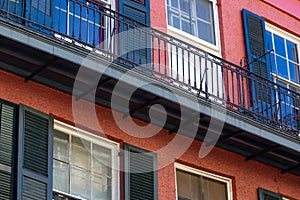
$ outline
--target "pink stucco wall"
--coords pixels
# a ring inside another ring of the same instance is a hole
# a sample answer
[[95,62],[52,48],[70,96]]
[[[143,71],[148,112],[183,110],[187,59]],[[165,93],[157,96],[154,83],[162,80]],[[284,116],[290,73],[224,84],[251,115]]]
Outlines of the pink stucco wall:
[[166,30],[167,23],[166,16],[166,12],[165,5],[166,7],[165,0],[150,0],[150,15],[151,27],[158,29],[163,31]]
[[[246,9],[257,14],[258,15],[264,17],[267,22],[275,25],[281,28],[299,36],[300,30],[300,23],[298,19],[293,17],[289,14],[280,10],[266,2],[258,0],[241,1],[237,0],[219,0],[219,4],[221,12],[219,12],[220,24],[221,35],[222,53],[222,57],[234,63],[239,64],[240,60],[246,55],[245,48],[244,36],[242,18],[241,10]],[[294,3],[295,9],[300,10],[300,5],[299,1],[290,1]],[[280,1],[286,4],[290,4],[285,1]]]
[[[235,200],[245,199],[250,200],[257,200],[257,188],[261,187],[296,199],[300,199],[300,177],[289,174],[281,174],[280,170],[254,161],[245,162],[244,157],[224,150],[219,148],[214,148],[212,152],[206,157],[201,159],[197,156],[202,143],[195,140],[186,153],[175,161],[203,170],[225,176],[233,180],[233,195]],[[222,53],[222,57],[236,64],[246,55],[245,50],[241,10],[244,8],[264,17],[268,22],[274,24],[299,36],[300,32],[299,17],[299,1],[291,0],[287,5],[286,1],[264,0],[249,0],[245,1],[235,0],[218,0]],[[29,106],[47,113],[51,113],[57,119],[73,124],[74,120],[72,110],[72,97],[61,92],[33,82],[24,83],[24,79],[6,72],[0,71],[0,98],[16,103],[22,103]],[[162,130],[156,135],[146,139],[142,139],[131,136],[120,130],[113,119],[111,110],[100,106],[96,106],[97,115],[97,119],[90,119],[89,112],[82,112],[80,118],[80,124],[91,132],[101,135],[95,123],[95,120],[101,124],[102,130],[108,137],[120,143],[125,142],[151,151],[155,151],[167,145],[175,135],[169,135],[166,130]],[[160,200],[166,200],[175,199],[176,195],[174,166],[172,162],[176,160],[165,154],[159,155],[159,163],[161,164],[167,160],[173,159],[171,163],[158,171],[159,197]],[[151,14],[151,26],[166,31],[166,12],[164,0],[151,0],[150,6]],[[174,144],[170,152],[174,153],[181,148],[181,144]],[[141,125],[145,125],[145,123],[137,120],[134,120]],[[82,108],[91,104],[83,102]],[[281,7],[281,10],[277,9],[277,5]],[[183,140],[187,139],[182,136],[180,136]]]
[[300,2],[299,0],[287,0],[289,1],[283,0],[262,0],[277,8],[296,18],[300,19],[300,14],[299,10]]
[[[184,164],[231,178],[233,181],[233,189],[234,199],[238,199],[257,200],[257,188],[262,187],[292,197],[296,199],[300,199],[300,178],[290,174],[281,174],[279,170],[269,166],[253,161],[245,162],[243,157],[216,147],[208,156],[202,159],[197,156],[202,143],[195,140],[188,150],[176,161]],[[0,71],[0,98],[19,104],[22,103],[46,113],[51,113],[57,119],[73,124],[72,104],[72,100],[71,96],[61,92],[33,82],[24,83],[24,79],[6,72]],[[137,138],[129,135],[120,130],[113,119],[111,110],[100,106],[96,106],[97,120],[101,125],[104,133],[110,138],[120,143],[125,142],[151,151],[155,151],[165,146],[173,139],[174,134],[170,136],[166,130],[162,130],[154,136],[146,139]],[[173,161],[176,160],[169,156],[181,148],[181,144],[177,143],[172,146],[169,154],[158,154],[160,164],[171,159],[172,163],[158,171],[159,200],[168,200],[175,199],[176,195],[175,190],[175,177]],[[95,119],[91,119],[88,111],[83,110],[81,113],[81,125],[96,134],[100,134],[95,123]],[[84,107],[91,104],[83,102],[81,106]],[[134,120],[141,125],[145,125],[145,123],[137,120]],[[184,136],[180,136],[182,141],[186,140]]]

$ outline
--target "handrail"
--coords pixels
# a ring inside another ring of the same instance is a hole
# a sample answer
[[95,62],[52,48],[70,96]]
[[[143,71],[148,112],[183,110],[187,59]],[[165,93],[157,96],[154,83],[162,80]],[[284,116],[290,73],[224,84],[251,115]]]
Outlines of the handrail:
[[[298,137],[300,94],[290,89],[283,87],[264,77],[249,71],[246,67],[242,67],[216,56],[177,38],[150,27],[99,4],[80,0],[60,0],[54,1],[53,10],[47,14],[47,5],[38,4],[32,7],[31,0],[27,0],[29,5],[26,9],[17,5],[16,1],[7,1],[0,5],[0,17],[27,27],[48,35],[69,45],[75,45],[88,51],[99,51],[104,53],[99,55],[129,69],[133,68],[146,75],[166,82],[185,91],[211,102],[224,104],[229,109],[283,131],[286,135],[294,138]],[[247,65],[254,64],[261,61],[257,59]]]

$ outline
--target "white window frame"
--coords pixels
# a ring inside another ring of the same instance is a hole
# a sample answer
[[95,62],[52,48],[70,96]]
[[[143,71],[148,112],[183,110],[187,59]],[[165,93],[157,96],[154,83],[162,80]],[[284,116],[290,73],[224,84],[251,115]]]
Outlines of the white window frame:
[[[296,44],[297,45],[298,55],[298,60],[300,63],[300,38],[277,27],[271,24],[266,22],[265,25],[265,29],[273,34],[274,34],[285,39],[290,41]],[[295,90],[300,90],[300,84],[294,82],[288,79],[278,75],[278,74],[271,71],[271,77],[272,79],[275,83],[280,82],[284,84],[286,84],[287,88],[293,90],[292,88],[297,89]],[[299,108],[295,106],[285,102],[282,102],[284,105],[285,103],[288,108],[299,110]],[[275,44],[274,37],[272,37],[272,45],[274,48]],[[288,71],[288,75],[290,78],[290,71],[289,66],[287,63]],[[286,56],[288,56],[287,53],[287,49],[285,49]],[[276,98],[279,99],[278,94],[276,94]],[[274,60],[274,64],[276,65],[276,61]],[[275,55],[274,54],[274,59],[277,59],[275,57]]]
[[186,42],[194,44],[204,50],[208,52],[218,56],[221,57],[221,53],[220,36],[219,24],[218,9],[217,0],[206,0],[212,2],[213,8],[213,13],[215,41],[216,44],[213,44],[206,41],[191,34],[185,32],[177,28],[170,25],[169,26],[168,19],[167,0],[165,0],[166,10],[167,30],[168,34],[169,34],[178,38]]
[[[119,200],[120,200],[120,180],[119,173],[120,165],[118,153],[119,153],[119,143],[110,140],[96,135],[83,130],[78,128],[59,121],[58,120],[54,120],[54,130],[56,130],[72,136],[78,137],[98,145],[106,148],[111,149],[112,155],[112,161],[111,159],[112,164],[111,169],[112,167],[112,178],[111,183],[112,189],[111,193],[112,195],[112,199]],[[73,195],[57,190],[52,189],[54,191],[71,196]],[[79,197],[75,196],[73,197],[77,198]]]
[[227,192],[227,196],[228,200],[233,200],[232,185],[232,180],[229,178],[228,178],[211,173],[201,170],[190,167],[179,163],[174,163],[175,180],[176,188],[176,199],[178,199],[177,182],[177,176],[176,171],[177,169],[191,173],[212,179],[217,181],[222,182],[226,184]]
[[[296,44],[298,49],[298,59],[300,62],[300,38],[296,37],[296,36],[281,29],[271,24],[266,22],[265,24],[265,28],[267,32],[268,31],[279,36],[292,42]],[[272,78],[273,76],[274,81],[279,80],[279,81],[284,83],[297,89],[300,89],[300,84],[294,82],[278,75],[272,72],[271,73]],[[273,45],[274,47],[274,40],[272,40]],[[290,76],[289,72],[288,70],[289,78]],[[289,70],[289,65],[288,68]]]

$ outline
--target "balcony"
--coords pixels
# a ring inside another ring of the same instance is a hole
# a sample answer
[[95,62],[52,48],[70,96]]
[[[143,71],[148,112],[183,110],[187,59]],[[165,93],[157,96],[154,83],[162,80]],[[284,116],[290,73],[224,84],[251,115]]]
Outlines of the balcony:
[[[35,81],[74,95],[76,99],[92,100],[91,92],[95,90],[96,97],[95,102],[110,108],[112,94],[117,83],[121,81],[123,90],[136,89],[130,98],[130,106],[129,111],[122,107],[122,103],[114,106],[117,111],[123,112],[125,117],[129,115],[149,122],[148,110],[150,106],[156,103],[163,105],[167,112],[167,119],[164,128],[168,129],[171,134],[177,132],[190,136],[188,128],[180,128],[181,124],[187,124],[192,122],[192,126],[197,128],[196,139],[204,140],[210,123],[214,119],[225,122],[222,133],[217,145],[246,156],[246,160],[255,159],[281,169],[283,173],[290,172],[300,175],[299,142],[299,116],[300,94],[295,91],[289,90],[247,70],[247,67],[241,67],[204,51],[167,34],[144,25],[102,5],[80,0],[54,1],[53,6],[47,5],[46,1],[39,1],[29,0],[26,9],[22,7],[21,1],[4,0],[0,4],[1,46],[0,53],[2,69],[24,77],[25,81]],[[96,74],[101,74],[101,78],[97,84],[83,78],[78,81],[77,73],[81,67],[85,67],[85,73],[92,77]],[[226,117],[220,119],[218,114],[212,115],[211,109],[221,114],[225,108]],[[120,101],[127,100],[120,91],[117,95]],[[184,99],[181,104],[175,99],[179,97]],[[255,60],[250,64],[257,64],[260,60]],[[74,89],[74,82],[78,83],[78,87]],[[288,153],[284,161],[280,160]],[[130,77],[124,78],[124,74]],[[162,112],[155,110],[158,114]]]

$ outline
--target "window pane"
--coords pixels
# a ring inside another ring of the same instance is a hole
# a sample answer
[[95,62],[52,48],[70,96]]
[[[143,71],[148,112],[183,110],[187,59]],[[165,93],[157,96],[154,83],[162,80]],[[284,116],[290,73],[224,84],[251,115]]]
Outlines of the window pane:
[[298,57],[297,53],[298,55],[297,49],[297,45],[294,43],[287,40],[287,46],[288,56],[289,60],[296,62],[298,62]]
[[53,175],[54,173],[53,180],[53,188],[60,191],[67,193],[69,193],[69,165],[65,163],[60,162],[56,160],[54,160],[53,167]]
[[215,43],[214,38],[214,34],[212,29],[212,25],[210,24],[208,24],[199,20],[198,21],[198,30],[199,38],[200,38],[210,43],[216,44]]
[[102,175],[109,176],[111,176],[111,150],[104,147],[99,146],[94,144],[93,147],[93,171],[94,171]]
[[71,167],[71,193],[72,195],[80,197],[89,199],[90,197],[90,177],[89,172],[90,171],[75,167]]
[[72,165],[73,165],[84,168],[85,169],[90,169],[90,143],[82,139],[76,137],[72,137],[72,142],[71,157],[71,161]]
[[177,28],[180,29],[180,22],[179,18],[178,13],[171,11],[171,9],[169,9],[168,12],[168,17],[169,17],[168,21],[169,25],[173,25],[172,26]]
[[181,199],[192,199],[190,191],[190,177],[188,173],[179,170],[178,169],[176,173],[177,177],[177,188],[178,198]]
[[189,0],[179,0],[180,2],[180,10],[184,12],[189,14],[190,13],[190,9]]
[[171,0],[171,6],[177,8],[178,8],[178,0]]
[[32,0],[32,3],[31,4],[33,8],[35,8],[40,11],[46,14],[46,15],[50,15],[50,8],[51,4],[50,0]]
[[180,29],[180,22],[179,18],[174,16],[173,19],[173,26],[176,28]]
[[204,177],[202,177],[201,182],[202,182],[201,186],[202,190],[203,191],[201,197],[202,195],[203,199],[214,200],[216,199],[221,200],[227,200],[226,185],[227,184]]
[[290,78],[290,80],[294,82],[299,83],[300,74],[299,73],[299,64],[296,64],[292,62],[289,62]]
[[67,162],[68,162],[69,152],[69,145],[68,143],[69,137],[68,135],[58,131],[55,131],[54,134],[54,138],[53,153],[53,157],[56,159],[61,160]]
[[270,53],[268,57],[267,58],[268,60],[266,61],[270,63],[271,71],[276,74],[277,72],[277,65],[275,65],[275,58],[274,53]]
[[266,32],[266,38],[267,48],[268,50],[272,50],[273,49],[272,36],[271,32],[267,31]]
[[187,172],[180,170],[176,170],[177,190],[178,200],[227,200],[227,188],[226,183],[218,181],[195,174]]
[[276,57],[276,61],[278,73],[279,76],[283,77],[288,79],[288,72],[287,65],[287,61],[281,57],[277,56]]
[[209,22],[212,22],[212,2],[211,2],[207,0],[196,0],[196,13],[197,17]]
[[187,19],[182,19],[181,21],[182,25],[182,29],[183,31],[191,34],[191,30],[190,21]]
[[111,199],[111,182],[110,178],[103,176],[95,174],[93,174],[93,198],[91,199],[99,200],[97,199],[105,200],[103,199],[107,200]]
[[284,39],[283,38],[276,35],[274,35],[275,49],[276,54],[278,54],[285,57],[286,56],[285,49]]

